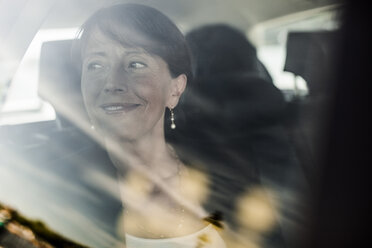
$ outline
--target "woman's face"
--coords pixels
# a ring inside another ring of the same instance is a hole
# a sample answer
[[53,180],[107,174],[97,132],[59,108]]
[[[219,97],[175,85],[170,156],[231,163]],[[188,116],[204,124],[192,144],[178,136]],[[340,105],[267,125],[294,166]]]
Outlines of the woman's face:
[[94,124],[106,135],[122,138],[130,140],[135,140],[150,133],[163,130],[163,126],[164,112],[166,107],[175,107],[182,92],[177,92],[180,88],[179,79],[185,79],[184,75],[177,78],[172,78],[167,65],[163,59],[155,55],[151,55],[142,49],[138,48],[123,47],[121,44],[104,36],[100,30],[95,28],[89,37],[84,51],[82,55],[83,59],[82,72],[82,91],[85,103],[88,113]]

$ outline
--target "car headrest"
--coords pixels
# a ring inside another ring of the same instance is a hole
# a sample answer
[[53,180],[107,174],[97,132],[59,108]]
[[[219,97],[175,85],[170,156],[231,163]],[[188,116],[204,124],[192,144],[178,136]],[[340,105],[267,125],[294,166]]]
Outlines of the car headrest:
[[73,40],[63,40],[59,41],[51,41],[43,43],[41,50],[40,61],[38,94],[42,98],[50,103],[54,108],[56,112],[57,119],[63,128],[67,128],[81,126],[85,126],[88,120],[83,101],[80,84],[80,75],[79,71],[75,66],[72,59],[72,48]]
[[314,32],[289,32],[286,45],[287,51],[284,71],[292,72],[293,73],[304,78],[309,89],[309,94],[312,95],[325,91],[329,86],[329,75],[331,74],[335,51],[337,47],[335,42],[338,36],[338,31],[316,31]]
[[187,89],[187,95],[177,108],[181,108],[185,115],[185,120],[181,120],[177,114],[178,122],[177,132],[179,131],[186,134],[187,138],[196,137],[197,140],[204,135],[201,132],[213,133],[217,135],[230,136],[242,135],[242,133],[271,125],[275,125],[281,121],[286,105],[283,95],[272,83],[256,75],[246,74],[238,75],[230,74],[228,75],[212,77],[200,81],[196,80],[192,88]]

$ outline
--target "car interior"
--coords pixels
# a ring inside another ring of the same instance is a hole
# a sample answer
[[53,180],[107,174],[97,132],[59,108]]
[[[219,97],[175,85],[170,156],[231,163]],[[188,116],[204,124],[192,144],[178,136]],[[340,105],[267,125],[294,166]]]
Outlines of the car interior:
[[[215,97],[219,105],[216,113],[208,106],[203,108],[194,121],[180,123],[179,131],[184,139],[173,139],[174,144],[195,157],[202,150],[217,157],[223,165],[231,161],[240,171],[249,170],[245,167],[246,156],[254,158],[254,173],[258,175],[260,183],[277,191],[271,196],[281,202],[277,218],[286,247],[305,247],[303,238],[313,227],[313,223],[322,223],[318,218],[309,219],[312,203],[323,196],[319,192],[326,147],[325,128],[329,126],[331,103],[337,98],[334,85],[340,53],[341,41],[344,37],[340,30],[341,13],[344,9],[344,2],[333,0],[254,0],[244,1],[240,0],[224,1],[218,0],[190,1],[172,0],[137,1],[123,0],[23,0],[0,2],[0,203],[13,208],[31,219],[42,220],[46,225],[66,238],[86,247],[125,247],[117,232],[119,215],[122,207],[116,180],[116,170],[96,132],[92,127],[85,109],[80,84],[81,77],[78,52],[75,48],[79,38],[79,28],[90,15],[100,8],[120,3],[133,2],[155,7],[170,17],[185,35],[195,29],[206,25],[219,24],[229,25],[242,32],[256,49],[257,57],[270,74],[272,81],[254,76],[250,77],[251,85],[243,85],[238,80],[209,78],[215,89],[201,88],[202,95]],[[15,242],[6,241],[0,232],[0,247],[17,247]],[[282,247],[274,237],[269,243],[258,247]],[[225,138],[238,130],[248,130],[237,138]],[[220,171],[216,170],[216,177],[232,169],[221,166]],[[322,247],[322,237],[311,236]],[[240,180],[251,180],[236,176],[237,192]],[[261,125],[260,117],[271,123],[266,126]],[[219,122],[231,127],[227,130],[218,126]],[[236,102],[229,102],[234,95]],[[207,156],[199,159],[209,161]]]

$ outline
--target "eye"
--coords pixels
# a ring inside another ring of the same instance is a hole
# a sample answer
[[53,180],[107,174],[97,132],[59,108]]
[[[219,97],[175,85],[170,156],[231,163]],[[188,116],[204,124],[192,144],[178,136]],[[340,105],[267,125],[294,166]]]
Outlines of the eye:
[[91,62],[93,63],[89,63],[87,67],[88,70],[91,71],[102,69],[104,66],[102,64],[95,62]]
[[139,62],[130,62],[128,68],[134,69],[138,69],[145,68],[147,65],[145,63]]

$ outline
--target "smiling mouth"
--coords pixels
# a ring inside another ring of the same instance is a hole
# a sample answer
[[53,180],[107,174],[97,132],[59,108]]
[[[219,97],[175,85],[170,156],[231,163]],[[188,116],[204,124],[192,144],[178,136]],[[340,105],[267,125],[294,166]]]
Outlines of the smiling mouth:
[[130,103],[111,103],[109,104],[104,104],[100,106],[101,109],[105,111],[105,113],[110,115],[115,114],[117,114],[126,113],[136,109],[136,108],[140,106],[140,104]]

